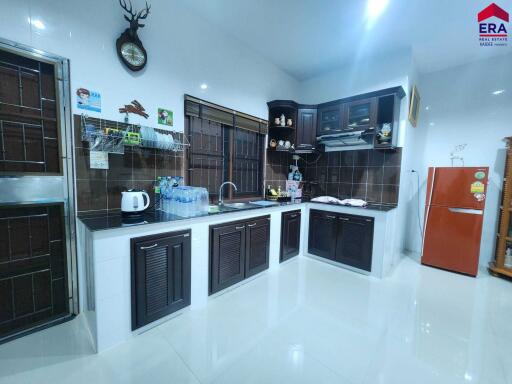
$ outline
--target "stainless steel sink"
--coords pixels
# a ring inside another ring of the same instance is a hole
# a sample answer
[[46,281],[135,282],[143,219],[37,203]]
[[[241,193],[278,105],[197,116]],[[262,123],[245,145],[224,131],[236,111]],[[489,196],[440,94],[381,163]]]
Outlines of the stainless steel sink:
[[242,209],[255,208],[255,206],[253,204],[241,202],[236,202],[238,203],[225,203],[220,207],[224,207],[234,209]]

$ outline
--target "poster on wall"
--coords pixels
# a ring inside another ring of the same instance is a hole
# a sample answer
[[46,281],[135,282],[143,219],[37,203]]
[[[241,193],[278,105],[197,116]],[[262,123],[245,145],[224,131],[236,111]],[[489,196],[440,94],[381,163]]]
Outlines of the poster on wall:
[[95,151],[91,150],[90,153],[90,169],[109,169],[109,165],[108,152],[99,151]]
[[161,108],[158,108],[158,124],[161,124],[169,126],[173,126],[173,112],[170,110],[165,109]]
[[101,112],[101,94],[95,91],[91,91],[85,88],[79,88],[76,90],[77,102],[77,108],[80,109],[97,112]]

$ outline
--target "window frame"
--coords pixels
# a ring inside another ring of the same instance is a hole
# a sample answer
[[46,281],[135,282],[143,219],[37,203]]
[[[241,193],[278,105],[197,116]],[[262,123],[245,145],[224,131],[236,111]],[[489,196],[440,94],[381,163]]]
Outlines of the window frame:
[[[220,124],[222,131],[222,151],[223,155],[222,176],[221,175],[222,182],[229,181],[236,183],[235,171],[235,163],[237,159],[237,145],[236,134],[237,130],[250,132],[256,134],[256,140],[259,146],[258,155],[253,158],[247,156],[246,161],[259,162],[257,172],[256,189],[255,193],[250,192],[235,192],[233,188],[224,188],[223,195],[224,199],[232,201],[245,201],[257,198],[263,198],[264,194],[264,186],[266,154],[266,146],[268,125],[268,121],[259,118],[198,99],[191,96],[185,95],[184,115],[185,119],[184,132],[191,144],[185,151],[184,158],[185,167],[184,178],[186,183],[190,185],[193,178],[191,174],[194,171],[190,164],[196,162],[191,157],[195,155],[192,151],[194,147],[193,139],[192,137],[194,133],[191,128],[192,118],[200,119],[203,125],[205,120],[215,124]],[[203,106],[211,109],[215,109],[232,115],[232,124],[226,124],[224,118],[223,122],[211,120],[203,116]],[[237,116],[250,122],[254,125],[259,125],[259,131],[252,129],[246,129],[237,125]],[[213,191],[208,187],[209,196],[211,201],[219,201],[218,191]],[[191,113],[187,113],[187,102],[197,103],[199,107],[189,105]]]

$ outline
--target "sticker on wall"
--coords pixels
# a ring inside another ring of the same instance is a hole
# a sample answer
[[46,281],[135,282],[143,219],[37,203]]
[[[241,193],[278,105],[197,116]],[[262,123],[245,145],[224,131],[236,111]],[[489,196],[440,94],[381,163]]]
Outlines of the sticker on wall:
[[126,104],[122,107],[119,108],[119,113],[124,113],[125,115],[125,122],[128,123],[129,115],[130,113],[138,115],[143,117],[148,120],[149,115],[147,114],[145,109],[142,105],[141,103],[136,100],[132,100],[130,104]]
[[77,102],[77,108],[97,112],[101,112],[101,94],[95,91],[91,91],[85,88],[79,88],[76,90]]
[[158,124],[168,125],[169,126],[173,126],[173,111],[162,108],[158,108]]
[[472,194],[483,193],[485,192],[485,186],[482,182],[478,181],[477,181],[471,184],[471,192]]
[[108,152],[98,151],[90,151],[90,168],[93,169],[109,169],[109,165]]
[[485,172],[481,171],[477,171],[474,176],[475,176],[476,179],[480,180],[484,179],[486,175]]

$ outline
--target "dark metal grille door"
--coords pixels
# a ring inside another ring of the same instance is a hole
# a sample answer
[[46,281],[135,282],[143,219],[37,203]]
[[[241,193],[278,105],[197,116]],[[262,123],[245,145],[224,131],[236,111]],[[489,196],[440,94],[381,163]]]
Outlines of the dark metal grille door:
[[29,325],[53,319],[62,315],[68,313],[67,287],[67,273],[64,232],[62,218],[62,204],[42,206],[0,208],[0,337],[21,329]]
[[72,160],[67,157],[72,148],[69,110],[65,109],[69,95],[67,60],[39,52],[35,55],[32,49],[1,40],[0,45],[0,342],[64,318],[77,311],[77,302],[72,299],[76,294],[76,280],[72,277],[76,267],[74,244],[74,206],[72,176]]
[[61,173],[59,154],[57,118],[57,106],[55,80],[55,69],[53,65],[34,60],[5,51],[0,50],[0,171],[18,173],[37,173],[41,172],[57,174]]

